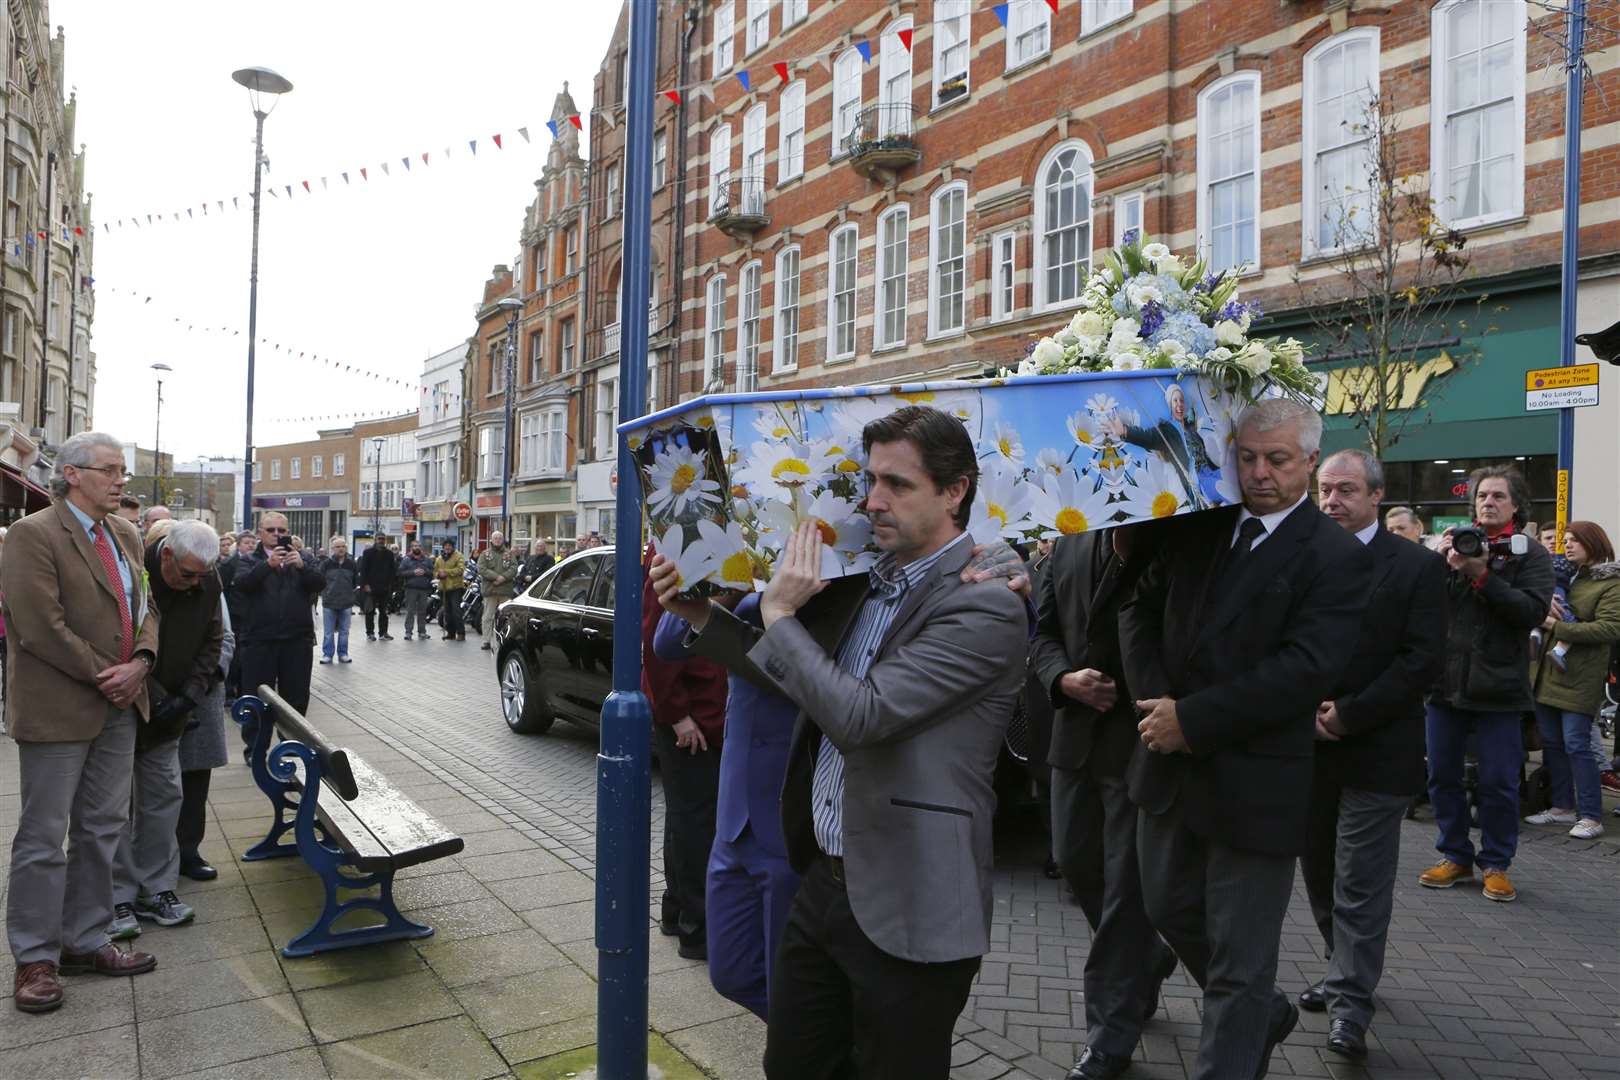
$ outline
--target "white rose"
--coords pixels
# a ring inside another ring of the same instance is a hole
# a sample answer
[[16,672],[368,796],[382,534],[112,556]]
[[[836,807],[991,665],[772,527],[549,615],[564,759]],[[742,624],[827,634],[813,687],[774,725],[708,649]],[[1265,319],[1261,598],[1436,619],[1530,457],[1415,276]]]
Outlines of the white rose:
[[1255,342],[1246,347],[1237,357],[1238,364],[1252,374],[1257,376],[1264,375],[1272,367],[1272,355],[1262,344]]
[[1112,356],[1112,365],[1114,370],[1123,371],[1141,370],[1144,365],[1142,356],[1138,350],[1133,349],[1116,353]]
[[1226,362],[1232,360],[1233,354],[1230,349],[1223,346],[1218,346],[1207,353],[1208,359],[1219,362]]
[[1076,337],[1074,348],[1078,355],[1085,357],[1094,356],[1100,351],[1103,342],[1100,336],[1080,335]]
[[1238,349],[1245,344],[1245,337],[1243,329],[1237,322],[1227,319],[1222,319],[1215,324],[1215,332],[1217,343]]
[[1158,347],[1161,353],[1168,359],[1175,360],[1185,355],[1188,351],[1186,346],[1178,340],[1172,338],[1168,338],[1161,341]]
[[1185,272],[1186,267],[1179,257],[1172,254],[1155,261],[1154,265],[1157,272],[1169,276],[1178,276]]
[[1140,323],[1136,320],[1128,317],[1118,319],[1114,322],[1111,332],[1111,341],[1116,342],[1129,343],[1139,339]]
[[1105,320],[1102,314],[1094,311],[1084,311],[1077,314],[1070,324],[1070,328],[1077,336],[1094,338],[1102,336],[1106,329]]
[[1304,365],[1304,347],[1297,339],[1290,338],[1276,345],[1273,350],[1274,359],[1281,365],[1285,367],[1299,367]]
[[1150,281],[1133,281],[1126,288],[1128,298],[1135,307],[1141,308],[1150,302],[1163,302],[1163,293],[1156,284]]
[[1040,374],[1040,370],[1031,357],[1026,357],[1019,363],[1016,374],[1020,376],[1035,375]]
[[1043,338],[1036,346],[1029,358],[1037,368],[1043,369],[1049,365],[1061,363],[1063,356],[1063,349],[1053,338]]
[[1061,346],[1066,348],[1074,344],[1076,337],[1067,327],[1058,332],[1055,336],[1054,340]]
[[1142,254],[1145,259],[1155,263],[1171,255],[1170,249],[1162,243],[1154,242],[1143,245]]

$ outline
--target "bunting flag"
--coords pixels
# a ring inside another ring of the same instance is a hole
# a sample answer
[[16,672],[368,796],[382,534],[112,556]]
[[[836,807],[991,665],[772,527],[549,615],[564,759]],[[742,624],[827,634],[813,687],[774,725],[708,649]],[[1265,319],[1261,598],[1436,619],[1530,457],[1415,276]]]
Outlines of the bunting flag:
[[322,185],[323,191],[328,190],[328,177],[323,176],[319,179]]
[[1054,14],[1058,13],[1059,0],[1046,0],[1049,7]]
[[870,63],[872,56],[872,49],[869,41],[864,40],[855,43],[855,47],[863,59],[863,63]]
[[278,197],[275,190],[273,186],[267,189],[270,196],[274,198]]
[[400,158],[406,170],[409,171],[411,167],[410,162],[410,158],[408,156]]
[[553,138],[557,138],[559,135],[559,131],[557,123],[553,120],[547,120],[545,123]]
[[311,191],[310,184],[308,180],[301,181],[303,189],[308,193],[312,192]]
[[[901,43],[909,54],[912,49],[913,35],[914,31],[909,28],[897,31],[897,36]],[[1056,0],[1050,0],[1055,10]]]
[[582,116],[577,113],[572,115],[568,118],[571,124],[578,130],[583,130]]
[[[702,99],[712,102],[714,96],[712,86],[708,83],[700,83],[692,88],[693,92]],[[674,100],[679,103],[679,94],[675,91],[669,92],[674,95]]]
[[[682,104],[682,97],[678,90],[671,90],[663,91],[663,96],[676,105]],[[699,92],[701,94],[701,88]]]
[[751,88],[749,72],[745,69],[739,69],[734,75],[743,88],[744,92],[751,92]]
[[492,138],[498,149],[503,149],[502,140],[502,136],[499,134],[495,134]]
[[361,175],[363,180],[368,181],[369,179],[368,172],[368,168],[362,167],[359,171]]
[[233,195],[232,199],[233,209],[239,209],[239,197]]
[[1003,27],[1008,26],[1009,8],[1009,4],[1004,2],[1000,4],[995,5],[992,9],[994,13]]
[[189,220],[194,217],[193,210],[192,208],[188,207],[186,211]]
[[473,139],[469,141],[469,149],[473,156],[476,156],[476,146],[477,140]]
[[429,165],[429,153],[424,151],[421,155],[422,160],[425,166]]
[[527,144],[531,142],[529,132],[527,127],[519,127],[517,129],[518,133],[523,140]]
[[389,165],[387,162],[381,162],[380,166],[385,176],[391,175]]
[[223,200],[217,201],[217,207],[222,214],[223,210]]
[[288,198],[292,198],[292,187],[290,184],[285,186],[286,188],[286,193]]
[[786,62],[777,62],[772,65],[774,70],[778,76],[784,83],[789,81],[790,77],[790,65]]
[[818,55],[814,58],[814,62],[825,72],[830,73],[831,69],[830,60],[827,54],[823,53]]

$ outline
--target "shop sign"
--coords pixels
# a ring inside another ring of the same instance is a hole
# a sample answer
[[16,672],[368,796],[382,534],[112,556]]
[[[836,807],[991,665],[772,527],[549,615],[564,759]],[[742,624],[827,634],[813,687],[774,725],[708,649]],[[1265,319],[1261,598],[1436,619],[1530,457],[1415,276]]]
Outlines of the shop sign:
[[1525,374],[1526,411],[1594,406],[1599,405],[1599,364],[1593,363],[1531,370]]
[[[1457,364],[1443,352],[1425,361],[1392,363],[1386,367],[1385,382],[1387,396],[1393,403],[1388,407],[1394,411],[1406,411],[1417,407],[1429,382],[1454,370]],[[1358,401],[1365,403],[1369,400],[1377,370],[1375,364],[1355,367],[1343,367],[1326,372],[1323,413],[1328,416],[1353,415],[1360,411]]]
[[330,496],[254,496],[253,507],[261,509],[306,509],[327,508],[330,504]]
[[473,509],[471,505],[465,502],[457,502],[452,509],[452,516],[455,521],[460,522],[465,522],[471,519],[473,513]]
[[501,506],[501,496],[497,494],[491,494],[477,496],[475,502],[476,507],[480,510],[488,510],[490,509],[499,510]]

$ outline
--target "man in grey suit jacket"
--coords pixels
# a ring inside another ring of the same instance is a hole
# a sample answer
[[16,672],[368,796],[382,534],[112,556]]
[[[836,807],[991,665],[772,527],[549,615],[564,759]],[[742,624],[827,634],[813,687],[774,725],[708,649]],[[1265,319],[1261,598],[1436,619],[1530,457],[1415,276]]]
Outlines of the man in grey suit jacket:
[[743,624],[717,605],[678,599],[672,567],[656,559],[651,573],[662,604],[692,624],[694,649],[779,690],[800,706],[782,799],[784,831],[791,863],[804,876],[780,944],[769,1014],[765,1069],[769,1078],[942,1078],[949,1073],[952,1030],[990,940],[994,763],[1024,672],[1029,619],[1022,601],[999,582],[964,583],[959,575],[973,551],[963,530],[978,476],[973,447],[959,421],[936,410],[912,406],[875,421],[862,433],[868,456],[866,509],[884,555],[868,575],[819,581],[820,537],[812,521],[792,537],[762,600],[763,632]]

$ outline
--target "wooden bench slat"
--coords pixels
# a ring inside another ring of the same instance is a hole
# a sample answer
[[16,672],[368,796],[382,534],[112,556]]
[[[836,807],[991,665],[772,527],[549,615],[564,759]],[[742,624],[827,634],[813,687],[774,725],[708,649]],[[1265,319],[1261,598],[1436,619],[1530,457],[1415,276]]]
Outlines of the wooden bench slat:
[[348,805],[382,850],[387,851],[391,866],[402,868],[460,852],[465,848],[464,840],[446,828],[356,755],[350,755],[349,761],[359,793]]
[[276,727],[284,736],[304,744],[317,754],[321,760],[323,777],[344,800],[354,800],[358,790],[350,762],[350,752],[336,745],[316,726],[267,686],[258,687],[257,695],[272,707],[271,711]]

